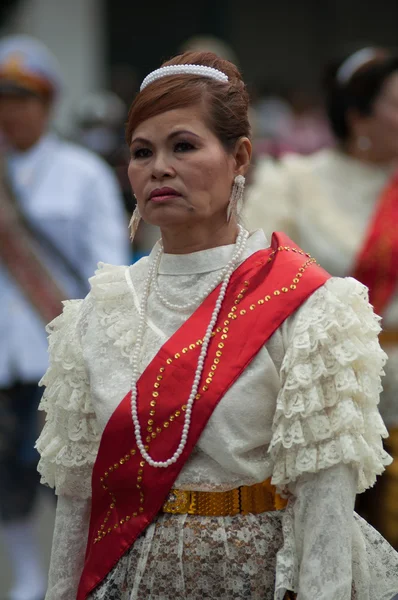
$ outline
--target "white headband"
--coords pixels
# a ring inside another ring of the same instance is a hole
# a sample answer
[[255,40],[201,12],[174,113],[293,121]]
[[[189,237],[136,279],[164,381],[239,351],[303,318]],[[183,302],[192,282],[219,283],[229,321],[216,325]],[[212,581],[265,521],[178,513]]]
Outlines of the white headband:
[[208,77],[221,82],[228,82],[228,76],[221,71],[212,67],[202,65],[186,64],[181,65],[171,65],[162,67],[152,72],[145,77],[140,87],[140,92],[151,83],[165,76],[178,75],[197,75],[205,77]]
[[336,74],[336,78],[339,83],[344,85],[349,82],[349,81],[356,71],[368,62],[377,57],[377,51],[372,48],[364,48],[359,50],[347,58],[342,64],[339,68]]

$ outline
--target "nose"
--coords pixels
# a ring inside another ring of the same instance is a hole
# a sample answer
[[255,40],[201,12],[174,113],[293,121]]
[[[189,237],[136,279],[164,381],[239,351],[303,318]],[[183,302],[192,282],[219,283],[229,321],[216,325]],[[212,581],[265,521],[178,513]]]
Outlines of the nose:
[[165,152],[158,152],[154,158],[152,165],[152,179],[157,180],[173,177],[175,174],[174,170]]

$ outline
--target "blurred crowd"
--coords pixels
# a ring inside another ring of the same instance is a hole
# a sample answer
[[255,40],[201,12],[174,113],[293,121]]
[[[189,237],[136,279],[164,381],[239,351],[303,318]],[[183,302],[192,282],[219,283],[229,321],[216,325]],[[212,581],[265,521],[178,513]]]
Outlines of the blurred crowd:
[[[66,139],[51,130],[52,112],[63,90],[61,70],[53,54],[38,41],[20,35],[0,40],[0,318],[0,531],[6,544],[13,570],[14,583],[9,600],[40,600],[44,597],[46,577],[38,560],[32,512],[37,493],[36,456],[33,446],[39,425],[35,416],[40,399],[37,385],[47,366],[45,324],[59,313],[61,299],[82,297],[90,290],[87,281],[99,262],[130,263],[149,252],[158,234],[155,228],[141,224],[132,249],[128,239],[128,223],[136,205],[128,178],[129,149],[123,133],[129,106],[139,86],[133,67],[114,69],[109,89],[94,90],[80,101],[70,118],[74,124]],[[367,48],[355,51],[338,60],[322,86],[288,88],[283,82],[259,82],[251,89],[252,107],[251,115],[255,154],[246,217],[249,224],[262,227],[268,235],[276,228],[285,229],[302,247],[307,248],[335,275],[353,275],[362,239],[372,217],[376,199],[388,192],[398,202],[394,171],[398,153],[398,62],[387,50]],[[398,478],[395,464],[359,510],[398,548]],[[382,404],[391,435],[388,450],[397,456],[398,379],[390,372],[387,385],[389,396]],[[385,342],[389,355],[398,363],[398,313],[395,288],[380,309],[389,327]],[[221,40],[205,37],[188,40],[183,49],[209,49],[239,64],[233,50]],[[396,274],[386,270],[386,279]],[[372,112],[379,101],[378,115]],[[383,221],[379,237],[387,226]]]

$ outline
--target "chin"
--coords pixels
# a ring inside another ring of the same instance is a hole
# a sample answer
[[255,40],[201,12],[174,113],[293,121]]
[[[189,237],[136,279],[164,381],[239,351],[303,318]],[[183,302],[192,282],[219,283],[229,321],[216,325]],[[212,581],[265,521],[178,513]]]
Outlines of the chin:
[[191,225],[192,221],[191,220],[180,218],[162,218],[164,219],[158,218],[160,219],[152,219],[147,222],[162,229],[172,229],[178,227]]
[[162,227],[167,228],[187,224],[192,221],[193,215],[190,211],[182,210],[181,207],[177,207],[169,205],[159,206],[155,207],[151,210],[146,212],[144,216],[145,221],[146,221],[152,225],[162,228]]
[[5,138],[7,144],[13,148],[19,149],[23,149],[27,148],[31,145],[34,145],[29,143],[31,141],[27,139],[22,135],[14,134],[4,134],[4,140]]

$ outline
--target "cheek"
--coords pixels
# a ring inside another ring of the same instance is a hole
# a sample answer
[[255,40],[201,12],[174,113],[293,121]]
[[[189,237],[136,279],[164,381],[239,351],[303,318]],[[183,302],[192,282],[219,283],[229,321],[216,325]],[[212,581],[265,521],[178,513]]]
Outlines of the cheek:
[[395,133],[395,135],[398,129],[398,109],[396,108],[390,110],[388,115],[386,119],[388,122],[388,126],[394,128]]
[[381,135],[396,135],[398,128],[398,110],[396,107],[386,106],[381,108],[378,112],[377,125]]
[[[128,168],[128,176],[130,183],[131,187],[132,187],[135,194],[139,196],[140,190],[142,186],[142,174],[139,169],[137,169],[137,168],[133,161],[130,161]],[[141,177],[140,178],[140,173],[141,173]]]
[[133,169],[131,161],[130,160],[128,167],[128,172],[127,170],[129,180],[131,185],[133,185],[134,175],[134,169]]
[[39,127],[47,118],[47,112],[44,107],[41,103],[31,103],[20,107],[19,114],[21,121],[27,124],[29,123],[33,128],[34,126]]
[[189,175],[190,184],[198,190],[207,192],[216,191],[220,193],[227,187],[229,179],[228,167],[223,159],[217,155],[205,157],[206,159],[196,164],[194,169],[192,169]]

